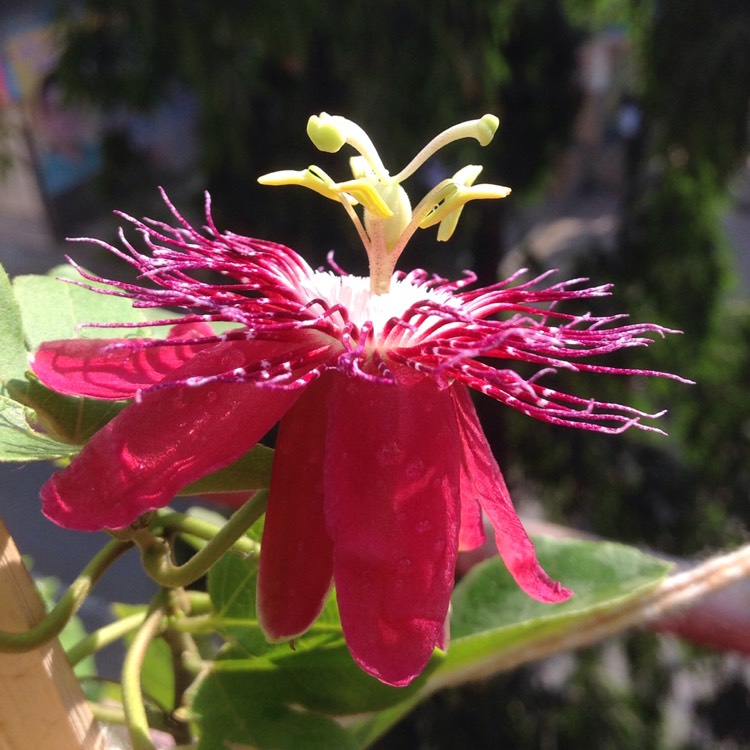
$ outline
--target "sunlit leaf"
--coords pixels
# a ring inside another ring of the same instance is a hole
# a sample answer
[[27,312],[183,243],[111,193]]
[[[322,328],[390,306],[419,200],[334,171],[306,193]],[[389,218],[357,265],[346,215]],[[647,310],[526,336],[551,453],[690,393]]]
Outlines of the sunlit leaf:
[[83,445],[91,436],[119,413],[126,403],[121,401],[104,401],[60,394],[50,390],[33,377],[28,377],[23,380],[13,380],[7,384],[8,392],[13,398],[36,412],[36,421],[43,426],[44,430],[60,440],[76,445]]
[[474,568],[456,588],[453,596],[451,625],[453,637],[446,659],[438,670],[444,679],[447,673],[481,674],[495,663],[501,668],[503,663],[502,655],[509,649],[518,649],[546,637],[553,637],[574,629],[580,630],[600,619],[604,614],[621,609],[659,584],[669,571],[670,564],[629,547],[615,543],[541,539],[536,542],[539,558],[545,569],[574,591],[574,596],[566,602],[552,605],[536,602],[520,591],[499,558],[489,560]]
[[58,441],[34,429],[35,414],[32,410],[5,396],[0,396],[0,461],[11,461],[50,460],[72,456],[78,451],[75,447]]
[[[13,291],[20,307],[25,338],[29,349],[34,350],[44,341],[79,337],[96,338],[131,336],[159,336],[147,327],[133,329],[88,327],[79,325],[85,323],[118,323],[145,322],[154,317],[152,312],[134,308],[131,300],[107,294],[100,294],[70,283],[62,282],[61,278],[82,279],[71,266],[61,266],[50,271],[49,275],[26,275],[15,278],[13,282]],[[158,315],[169,316],[161,310]]]
[[0,382],[5,382],[14,378],[23,378],[25,372],[28,368],[27,358],[23,335],[20,309],[14,296],[10,281],[4,270],[0,265]]

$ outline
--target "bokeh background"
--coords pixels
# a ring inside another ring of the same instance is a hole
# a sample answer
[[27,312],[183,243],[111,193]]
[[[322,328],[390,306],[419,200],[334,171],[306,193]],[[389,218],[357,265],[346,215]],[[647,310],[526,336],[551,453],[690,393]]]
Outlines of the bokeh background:
[[[689,560],[747,541],[750,499],[750,171],[748,160],[750,81],[750,4],[745,0],[379,0],[370,3],[312,0],[80,0],[3,0],[0,17],[0,257],[11,275],[44,271],[63,261],[67,234],[115,239],[114,209],[164,218],[156,188],[162,184],[185,213],[200,222],[203,189],[210,189],[218,226],[291,245],[315,264],[335,248],[337,263],[352,271],[363,270],[363,255],[342,213],[302,191],[261,188],[255,178],[268,170],[330,163],[303,136],[308,115],[322,111],[343,114],[365,126],[387,164],[398,170],[429,137],[455,122],[494,112],[502,126],[490,148],[457,143],[430,166],[440,176],[468,162],[484,164],[483,180],[512,186],[512,197],[500,203],[472,204],[447,247],[424,236],[409,249],[407,263],[452,276],[472,267],[486,284],[523,266],[617,284],[615,295],[598,306],[595,313],[627,311],[635,321],[654,321],[684,331],[642,352],[627,351],[627,365],[672,371],[697,381],[691,388],[670,382],[576,378],[575,391],[669,412],[664,420],[669,438],[630,433],[613,438],[541,425],[487,400],[477,402],[488,434],[523,515]],[[750,666],[738,642],[710,649],[662,635],[636,633],[469,687],[436,695],[382,740],[379,749],[692,748],[750,748]],[[0,472],[0,514],[40,571],[69,582],[102,539],[64,532],[41,519],[36,494],[50,467],[2,466]],[[106,599],[137,600],[149,586],[134,569],[108,574],[87,616],[103,618]],[[107,274],[121,272],[100,249],[75,246],[78,262]],[[750,606],[747,589],[738,591],[738,607]]]

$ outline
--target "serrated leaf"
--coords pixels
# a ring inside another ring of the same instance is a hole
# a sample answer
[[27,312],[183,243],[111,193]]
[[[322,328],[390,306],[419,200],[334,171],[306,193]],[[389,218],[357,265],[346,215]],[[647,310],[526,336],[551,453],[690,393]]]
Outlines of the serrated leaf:
[[77,447],[57,441],[33,429],[35,416],[32,410],[5,396],[0,395],[0,461],[11,461],[50,460],[72,456],[77,452]]
[[258,444],[241,458],[228,466],[189,485],[181,490],[178,494],[182,496],[264,489],[270,487],[271,472],[274,452],[271,448]]
[[27,356],[24,341],[21,314],[18,304],[15,298],[10,280],[4,269],[0,265],[0,382],[5,382],[14,378],[23,378],[25,372],[28,368]]

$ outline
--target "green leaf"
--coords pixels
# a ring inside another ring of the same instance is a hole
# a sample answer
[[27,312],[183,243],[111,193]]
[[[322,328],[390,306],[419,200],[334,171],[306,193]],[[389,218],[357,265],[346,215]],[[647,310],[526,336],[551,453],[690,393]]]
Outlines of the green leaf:
[[358,750],[358,745],[348,733],[332,719],[321,715],[292,709],[282,704],[271,705],[261,684],[257,682],[247,683],[245,673],[211,673],[201,684],[193,705],[193,714],[201,729],[201,737],[197,750],[214,750],[230,746],[230,743],[265,750]]
[[229,642],[239,646],[246,655],[263,654],[271,648],[259,627],[256,616],[257,560],[234,554],[226,554],[209,570],[207,584],[209,594],[216,613],[219,619],[219,631]]
[[258,444],[241,458],[228,466],[189,485],[180,491],[178,495],[194,495],[229,492],[236,492],[268,488],[270,486],[271,472],[274,451],[268,447]]
[[670,570],[670,564],[629,547],[613,543],[540,539],[535,542],[539,559],[545,569],[574,591],[574,597],[560,604],[542,604],[531,599],[519,589],[499,558],[487,561],[475,567],[455,589],[452,601],[452,642],[446,658],[438,669],[441,682],[450,682],[451,674],[478,675],[492,670],[492,663],[502,664],[502,657],[507,651],[527,646],[543,638],[561,636],[573,630],[579,631],[600,620],[603,615],[623,608],[658,585]]
[[119,413],[128,403],[124,401],[105,401],[65,395],[54,392],[44,386],[34,376],[27,376],[26,380],[13,380],[7,384],[8,392],[15,400],[36,411],[36,421],[43,427],[45,431],[61,441],[81,446],[96,432]]
[[22,378],[28,367],[27,355],[24,340],[20,308],[14,296],[10,281],[4,269],[0,265],[0,381],[5,382],[14,378]]
[[75,447],[65,443],[59,442],[35,430],[32,426],[35,421],[35,416],[32,410],[5,396],[0,395],[0,461],[11,461],[50,460],[72,456],[78,451]]
[[13,291],[20,307],[24,333],[28,347],[33,351],[44,341],[72,338],[104,338],[130,336],[155,336],[147,327],[133,329],[77,327],[80,323],[114,323],[147,322],[151,317],[146,311],[132,307],[132,300],[107,294],[98,294],[79,286],[58,280],[64,278],[82,279],[73,268],[65,265],[53,269],[48,276],[26,275],[17,277],[13,283]]

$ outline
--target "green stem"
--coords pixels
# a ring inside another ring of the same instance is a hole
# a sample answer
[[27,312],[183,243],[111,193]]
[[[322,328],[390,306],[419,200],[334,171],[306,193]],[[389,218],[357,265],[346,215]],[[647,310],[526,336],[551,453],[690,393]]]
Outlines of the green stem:
[[[200,518],[172,511],[156,511],[153,526],[174,530],[180,533],[187,534],[209,542],[215,538],[222,526]],[[259,544],[243,534],[232,545],[233,549],[239,552],[250,555],[259,555]]]
[[164,606],[160,604],[148,616],[140,629],[136,634],[131,645],[126,654],[122,671],[122,698],[126,722],[133,750],[157,750],[151,738],[147,715],[141,690],[140,679],[143,664],[149,644],[158,634],[162,627],[166,612]]
[[[121,706],[91,702],[89,704],[96,720],[100,723],[126,725],[126,720],[125,713]],[[163,712],[154,710],[147,707],[146,710],[150,726],[155,729],[167,732],[171,731],[172,727],[170,722]]]
[[59,635],[72,616],[76,613],[87,597],[96,583],[109,566],[122,554],[131,547],[133,543],[114,540],[108,543],[87,565],[82,572],[74,581],[53,609],[36,625],[24,632],[0,632],[0,652],[22,652],[34,649]]
[[93,702],[88,702],[91,708],[95,718],[99,722],[109,724],[125,724],[125,715],[123,710],[120,706],[112,705],[106,705]]
[[139,612],[109,624],[93,632],[74,644],[67,653],[69,663],[74,666],[83,659],[95,653],[140,627],[146,616],[146,612]]
[[176,588],[186,586],[203,576],[213,564],[225,554],[244,534],[249,527],[265,512],[268,493],[263,490],[258,492],[230,517],[207,544],[185,563],[179,566],[174,564],[169,543],[165,540],[146,533],[136,536],[135,541],[141,548],[142,561],[145,571],[160,585],[169,588]]
[[202,591],[187,590],[182,592],[182,596],[187,600],[190,616],[202,615],[213,611],[213,606],[209,594]]
[[198,648],[192,638],[188,633],[167,627],[162,636],[169,647],[172,659],[174,678],[174,705],[175,709],[172,713],[173,723],[172,734],[179,745],[187,745],[193,740],[188,720],[180,721],[179,717],[186,712],[179,710],[184,706],[187,692],[195,681],[196,673],[190,666],[193,662],[200,659]]

